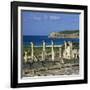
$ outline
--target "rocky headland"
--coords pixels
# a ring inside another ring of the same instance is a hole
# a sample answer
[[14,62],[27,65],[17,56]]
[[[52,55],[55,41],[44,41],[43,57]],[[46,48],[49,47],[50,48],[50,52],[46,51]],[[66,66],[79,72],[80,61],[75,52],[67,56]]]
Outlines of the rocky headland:
[[75,30],[71,31],[67,31],[55,32],[50,33],[48,37],[51,38],[79,38],[79,30]]

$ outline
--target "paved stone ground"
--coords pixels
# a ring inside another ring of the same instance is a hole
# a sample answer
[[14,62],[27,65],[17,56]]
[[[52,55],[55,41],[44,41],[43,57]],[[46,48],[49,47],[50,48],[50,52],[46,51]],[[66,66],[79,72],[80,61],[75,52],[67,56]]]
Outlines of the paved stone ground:
[[41,76],[56,75],[74,75],[72,74],[77,75],[79,74],[79,63],[73,62],[72,63],[68,62],[64,64],[61,64],[61,62],[57,61],[52,62],[54,61],[41,61],[39,62],[28,63],[23,65],[22,76],[28,77],[37,76]]

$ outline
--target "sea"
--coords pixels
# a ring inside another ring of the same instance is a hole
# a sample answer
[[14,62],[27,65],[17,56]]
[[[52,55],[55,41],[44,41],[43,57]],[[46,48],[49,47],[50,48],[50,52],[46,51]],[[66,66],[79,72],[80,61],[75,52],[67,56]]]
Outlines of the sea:
[[54,43],[54,45],[63,45],[65,40],[67,43],[68,41],[75,42],[79,43],[79,39],[77,38],[50,38],[47,36],[23,36],[23,44],[26,45],[30,45],[30,42],[33,42],[35,44],[33,45],[40,46],[41,46],[43,41],[45,41],[46,45],[51,45],[51,41],[55,42]]

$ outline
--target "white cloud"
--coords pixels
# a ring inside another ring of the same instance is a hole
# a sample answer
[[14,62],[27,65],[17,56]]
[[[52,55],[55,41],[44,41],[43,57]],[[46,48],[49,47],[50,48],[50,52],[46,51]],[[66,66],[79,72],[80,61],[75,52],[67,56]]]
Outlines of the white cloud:
[[36,20],[41,20],[41,17],[34,16],[33,19]]
[[52,20],[59,20],[61,18],[58,16],[56,16],[52,15],[54,16],[50,16],[48,17]]
[[52,16],[45,15],[42,17],[38,16],[34,16],[33,19],[33,20],[37,20],[38,21],[43,19],[44,20],[58,20],[62,18],[60,16],[50,15]]

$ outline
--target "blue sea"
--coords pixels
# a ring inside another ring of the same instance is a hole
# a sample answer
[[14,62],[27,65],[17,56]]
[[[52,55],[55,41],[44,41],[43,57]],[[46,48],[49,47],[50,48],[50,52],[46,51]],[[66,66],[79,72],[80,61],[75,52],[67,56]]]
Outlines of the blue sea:
[[79,43],[79,39],[77,38],[72,39],[74,38],[60,38],[56,39],[52,38],[48,38],[48,36],[23,36],[23,44],[26,45],[30,45],[30,41],[31,42],[35,43],[33,44],[38,46],[42,45],[43,39],[46,43],[46,45],[51,45],[51,41],[52,39],[55,45],[60,45],[64,44],[64,41],[67,41],[65,42],[70,41]]

